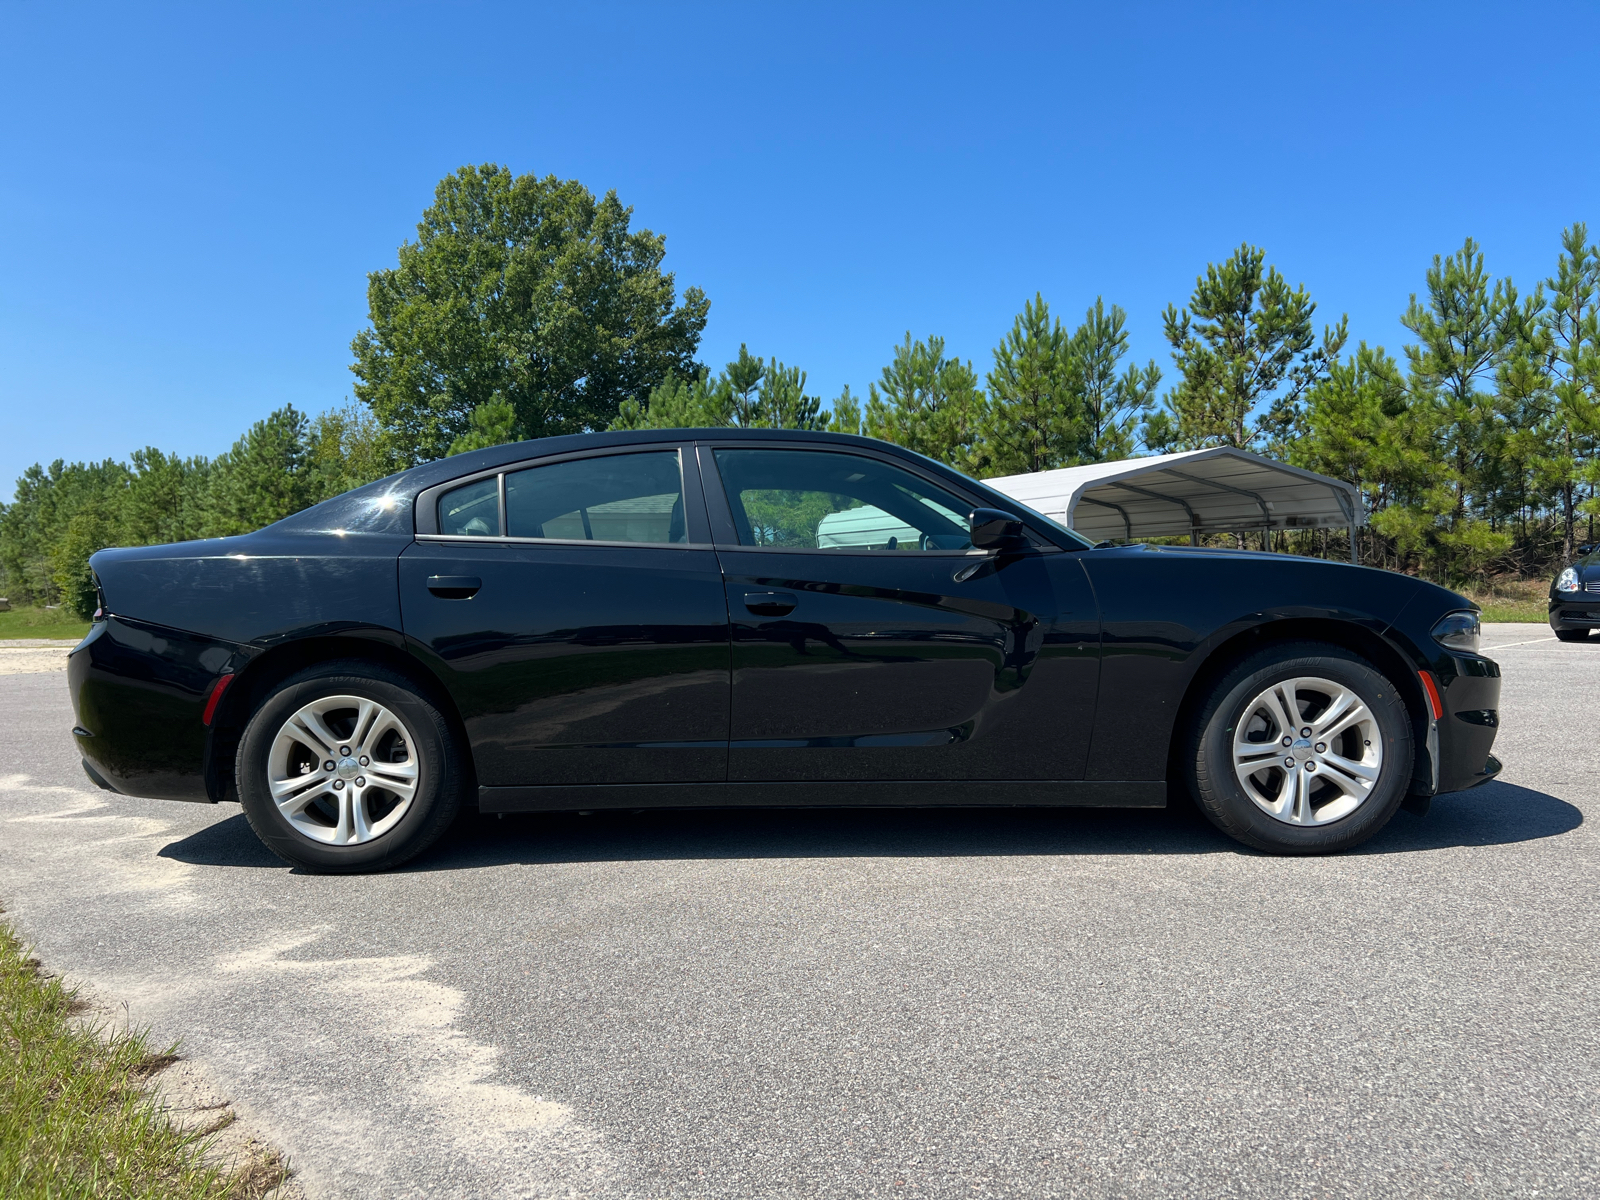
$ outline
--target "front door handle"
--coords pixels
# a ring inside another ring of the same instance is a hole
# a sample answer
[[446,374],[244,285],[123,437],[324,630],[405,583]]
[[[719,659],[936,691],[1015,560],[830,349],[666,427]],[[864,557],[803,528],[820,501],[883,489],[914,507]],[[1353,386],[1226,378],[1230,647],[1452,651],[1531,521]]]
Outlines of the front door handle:
[[747,592],[744,596],[744,604],[749,611],[759,616],[780,616],[788,614],[797,606],[797,598],[794,594],[786,592]]
[[482,582],[479,577],[434,575],[427,578],[427,589],[436,596],[447,599],[470,599],[481,588]]

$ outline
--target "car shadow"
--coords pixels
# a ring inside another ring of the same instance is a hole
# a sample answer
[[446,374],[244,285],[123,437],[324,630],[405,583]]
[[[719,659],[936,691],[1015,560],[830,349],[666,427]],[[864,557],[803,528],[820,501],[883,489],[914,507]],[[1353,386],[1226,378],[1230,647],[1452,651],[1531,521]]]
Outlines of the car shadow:
[[[716,859],[898,857],[968,857],[1258,853],[1223,836],[1186,800],[1159,811],[1054,808],[720,809],[601,811],[589,816],[566,813],[494,815],[465,814],[435,848],[403,871],[461,870],[515,864]],[[1387,854],[1522,842],[1566,834],[1583,823],[1581,810],[1555,796],[1505,783],[1492,783],[1474,791],[1437,797],[1425,818],[1399,812],[1384,831],[1352,854]],[[195,865],[278,868],[283,863],[260,843],[240,813],[163,847],[159,855]]]

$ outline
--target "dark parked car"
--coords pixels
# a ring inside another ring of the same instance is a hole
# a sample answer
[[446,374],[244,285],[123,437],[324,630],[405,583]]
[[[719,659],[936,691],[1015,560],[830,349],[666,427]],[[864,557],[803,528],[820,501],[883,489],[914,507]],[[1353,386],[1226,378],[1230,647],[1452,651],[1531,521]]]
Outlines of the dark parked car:
[[866,438],[726,429],[579,435],[498,447],[428,464],[341,496],[244,537],[95,554],[102,611],[69,663],[78,744],[91,779],[132,796],[241,803],[255,831],[283,858],[316,871],[393,867],[430,845],[464,804],[495,812],[732,805],[1074,805],[1160,808],[1186,790],[1220,829],[1265,851],[1308,854],[1352,847],[1382,828],[1398,807],[1492,779],[1500,670],[1478,652],[1478,613],[1459,594],[1398,574],[1291,556],[1152,546],[1098,547],[991,489],[916,454]]
[[1590,631],[1600,627],[1600,548],[1589,545],[1577,546],[1579,558],[1571,565],[1561,571],[1552,583],[1549,598],[1549,622],[1557,638],[1564,641],[1583,641],[1588,639]]

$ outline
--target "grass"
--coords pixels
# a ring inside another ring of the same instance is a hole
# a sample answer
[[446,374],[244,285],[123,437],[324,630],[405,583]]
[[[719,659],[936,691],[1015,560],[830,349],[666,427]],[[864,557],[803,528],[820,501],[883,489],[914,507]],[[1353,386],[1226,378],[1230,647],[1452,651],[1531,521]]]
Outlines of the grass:
[[282,1182],[285,1172],[275,1161],[264,1173],[260,1162],[233,1171],[206,1161],[212,1133],[233,1118],[230,1110],[210,1130],[181,1128],[170,1120],[146,1087],[152,1074],[176,1060],[171,1050],[154,1054],[141,1033],[82,1022],[85,1006],[57,979],[44,975],[9,928],[0,923],[0,1196],[22,1200],[71,1200],[107,1197],[131,1200],[244,1200],[265,1195]]
[[64,608],[52,609],[27,606],[0,613],[0,639],[35,638],[47,638],[80,640],[89,632],[90,625]]
[[1482,608],[1482,621],[1491,622],[1548,623],[1548,580],[1493,579],[1484,589],[1472,589],[1465,593]]

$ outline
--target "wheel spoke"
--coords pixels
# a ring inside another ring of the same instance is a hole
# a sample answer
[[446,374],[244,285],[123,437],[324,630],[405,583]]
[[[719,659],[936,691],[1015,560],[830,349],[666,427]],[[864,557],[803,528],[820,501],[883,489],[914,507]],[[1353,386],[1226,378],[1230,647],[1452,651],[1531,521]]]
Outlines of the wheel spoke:
[[316,786],[307,787],[297,792],[286,792],[280,796],[275,796],[279,810],[285,817],[292,818],[297,817],[305,811],[315,800],[324,795],[330,794],[330,790],[325,779],[312,776],[312,781]]
[[361,753],[369,728],[379,713],[383,711],[381,707],[370,701],[362,700],[350,733],[345,742],[352,748],[353,755]]
[[1325,766],[1335,773],[1352,777],[1368,785],[1377,780],[1381,770],[1381,765],[1371,764],[1330,753],[1320,756]]
[[371,783],[393,793],[403,799],[411,799],[416,785],[416,770],[412,763],[382,764],[374,762],[366,769]]
[[317,751],[320,756],[334,755],[339,745],[339,740],[327,727],[321,714],[309,706],[297,713],[291,721],[292,725],[306,736],[300,740],[309,748]]
[[1292,691],[1287,709],[1285,699],[1278,689],[1274,688],[1258,698],[1257,705],[1266,707],[1277,727],[1279,737],[1286,734],[1292,737],[1297,734],[1295,711],[1292,705]]
[[1269,769],[1270,764],[1258,760],[1247,762],[1236,762],[1235,767],[1236,774],[1241,784],[1248,789],[1257,786],[1251,781],[1255,775],[1263,773]]
[[1355,725],[1371,720],[1371,715],[1367,708],[1357,701],[1332,724],[1326,729],[1318,732],[1316,736],[1325,741],[1330,741]]
[[1333,722],[1338,721],[1353,706],[1360,707],[1360,699],[1347,689],[1341,688],[1332,698],[1329,704],[1317,718],[1310,722],[1314,735],[1324,737],[1333,736]]

